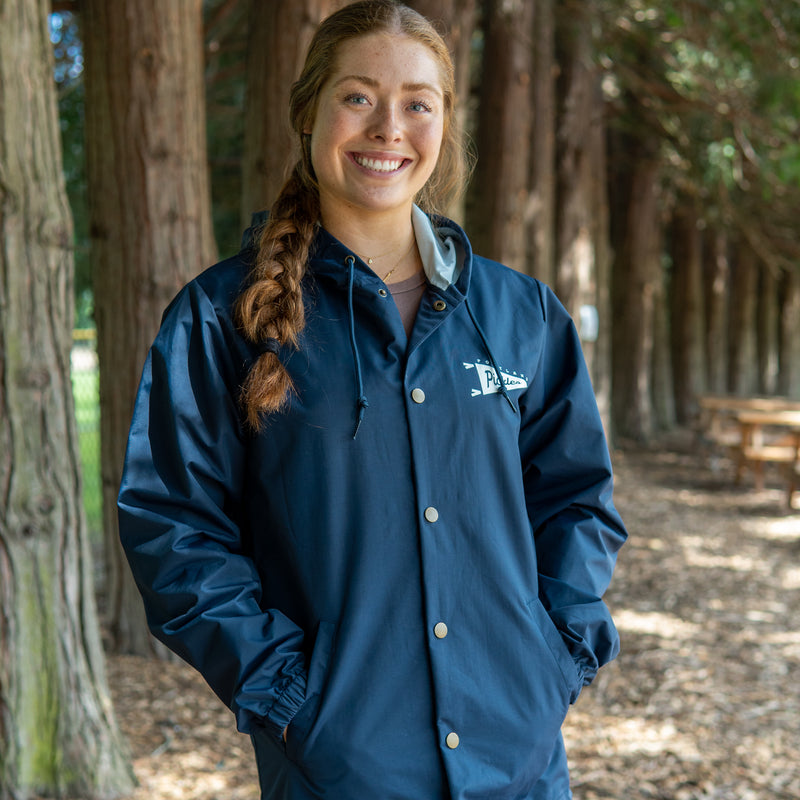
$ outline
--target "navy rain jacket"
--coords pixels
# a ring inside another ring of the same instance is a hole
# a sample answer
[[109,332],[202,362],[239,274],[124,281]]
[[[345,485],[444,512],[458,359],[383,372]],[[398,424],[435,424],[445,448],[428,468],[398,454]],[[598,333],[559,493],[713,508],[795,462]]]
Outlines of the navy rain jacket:
[[254,741],[264,797],[279,800],[560,800],[571,796],[560,728],[571,702],[618,650],[618,636],[602,598],[626,533],[612,503],[612,474],[606,442],[574,325],[549,288],[526,276],[473,254],[463,230],[439,217],[432,223],[416,208],[413,219],[430,284],[408,340],[396,307],[382,280],[340,243],[320,228],[304,282],[308,319],[299,350],[281,350],[297,391],[286,411],[270,417],[258,436],[247,431],[238,401],[239,388],[261,348],[243,339],[232,320],[232,306],[248,275],[257,234],[251,231],[240,254],[207,270],[183,289],[169,307],[145,365],[135,408],[119,502],[121,536],[155,635],[200,671]]

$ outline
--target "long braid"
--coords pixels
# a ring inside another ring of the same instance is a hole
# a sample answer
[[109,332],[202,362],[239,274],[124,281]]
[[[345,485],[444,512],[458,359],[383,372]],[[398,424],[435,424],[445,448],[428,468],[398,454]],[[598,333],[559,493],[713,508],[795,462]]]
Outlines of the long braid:
[[[260,239],[258,254],[250,275],[250,283],[237,300],[236,321],[244,335],[250,342],[263,343],[272,340],[295,347],[305,324],[305,318],[301,282],[305,274],[309,251],[319,216],[319,204],[316,190],[308,188],[302,164],[298,163],[275,202]],[[279,410],[285,406],[294,387],[288,372],[276,353],[268,350],[260,355],[249,372],[241,390],[241,400],[249,426],[257,431],[262,428],[264,414]]]

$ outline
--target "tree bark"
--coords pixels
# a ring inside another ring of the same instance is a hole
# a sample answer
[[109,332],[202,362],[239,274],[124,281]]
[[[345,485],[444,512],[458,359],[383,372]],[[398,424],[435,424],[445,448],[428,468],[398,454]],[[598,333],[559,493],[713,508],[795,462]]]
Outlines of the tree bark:
[[560,299],[576,321],[603,418],[608,429],[610,397],[610,332],[611,328],[608,223],[604,109],[599,73],[594,65],[589,9],[580,4],[560,9],[557,21],[557,48],[560,71],[558,93],[562,100],[559,110],[557,143],[556,248],[554,287]]
[[792,397],[800,397],[800,271],[796,270],[784,272],[779,283],[779,306],[780,314],[778,360],[779,368],[777,386],[779,394]]
[[762,265],[758,277],[758,294],[756,311],[758,380],[758,392],[765,395],[775,394],[777,388],[778,362],[778,340],[779,326],[777,281],[773,271],[768,265]]
[[87,166],[90,206],[90,232],[100,372],[101,452],[108,590],[107,616],[113,651],[144,654],[152,651],[153,642],[147,632],[142,605],[118,542],[116,501],[127,434],[141,368],[165,306],[185,282],[215,260],[211,219],[205,137],[205,112],[202,49],[202,0],[163,4],[154,0],[123,0],[112,5],[102,0],[86,0],[83,6],[85,61]]
[[592,227],[594,177],[589,148],[593,125],[602,120],[602,111],[597,112],[595,86],[597,78],[592,66],[590,34],[587,21],[570,6],[570,15],[562,14],[558,26],[558,55],[561,71],[558,87],[562,103],[559,110],[557,160],[558,189],[557,198],[557,243],[555,289],[561,301],[576,320],[581,305],[587,302],[593,305],[596,291],[593,232]]
[[[663,270],[658,270],[658,279],[653,282],[654,289],[653,308],[653,346],[651,360],[650,396],[652,400],[653,416],[653,427],[655,431],[671,430],[675,426],[676,416],[674,398],[672,367],[670,352],[669,315],[666,277]],[[659,227],[659,246],[661,242],[661,231]]]
[[250,0],[249,29],[247,46],[244,151],[242,161],[242,225],[248,225],[253,212],[270,207],[288,176],[288,172],[298,154],[293,153],[293,137],[289,120],[289,95],[292,84],[300,74],[307,47],[320,20],[345,4],[345,0],[276,0]]
[[467,201],[467,221],[475,251],[523,271],[527,265],[527,217],[529,194],[531,125],[530,88],[533,65],[531,36],[533,28],[534,4],[517,0],[485,0],[483,7],[484,45],[476,139],[479,158]]
[[724,393],[726,389],[726,351],[725,344],[726,332],[727,292],[730,273],[727,236],[724,231],[718,229],[711,231],[709,253],[704,262],[704,290],[705,312],[704,350],[707,380],[706,391],[719,394]]
[[112,798],[132,790],[133,776],[111,708],[99,632],[86,524],[81,502],[79,457],[70,376],[72,297],[72,224],[63,177],[47,0],[6,0],[0,7],[0,343],[0,679],[0,798],[18,800],[41,796]]
[[556,235],[556,138],[557,115],[556,80],[558,71],[555,54],[555,13],[553,0],[540,0],[536,3],[533,36],[533,71],[531,102],[533,114],[531,136],[529,219],[528,272],[549,285],[555,287]]
[[698,412],[696,398],[703,386],[702,313],[702,236],[696,203],[688,198],[680,198],[672,222],[671,248],[672,266],[669,294],[671,307],[670,314],[670,332],[673,390],[676,419],[679,424],[688,425]]
[[[457,116],[459,125],[462,131],[469,132],[469,105],[472,71],[472,42],[477,20],[478,0],[410,0],[408,4],[431,21],[447,42],[454,62],[457,99]],[[464,197],[447,212],[449,216],[460,223],[465,219]]]
[[659,163],[647,142],[618,141],[618,151],[627,154],[618,162],[628,164],[628,170],[618,179],[620,237],[617,241],[613,280],[614,324],[613,333],[613,434],[645,442],[654,431],[653,405],[651,395],[651,362],[653,354],[654,306],[660,272]]
[[727,391],[732,394],[752,394],[757,390],[756,347],[756,297],[758,274],[757,256],[749,245],[744,241],[739,244],[731,264],[727,342]]

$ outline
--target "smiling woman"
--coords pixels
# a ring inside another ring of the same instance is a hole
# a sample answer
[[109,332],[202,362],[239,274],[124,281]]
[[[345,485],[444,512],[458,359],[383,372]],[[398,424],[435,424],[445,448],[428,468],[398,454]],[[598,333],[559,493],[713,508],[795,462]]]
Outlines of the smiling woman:
[[551,291],[532,279],[473,253],[465,232],[441,214],[466,175],[455,111],[452,62],[442,39],[421,15],[393,0],[368,0],[347,6],[321,23],[291,97],[291,117],[302,155],[267,216],[258,214],[240,253],[194,279],[171,304],[146,364],[131,430],[119,502],[121,535],[155,634],[200,671],[254,741],[262,797],[277,800],[433,800],[563,800],[571,796],[561,725],[570,703],[618,649],[617,634],[602,598],[626,532],[611,500],[612,475],[604,435],[574,325]]

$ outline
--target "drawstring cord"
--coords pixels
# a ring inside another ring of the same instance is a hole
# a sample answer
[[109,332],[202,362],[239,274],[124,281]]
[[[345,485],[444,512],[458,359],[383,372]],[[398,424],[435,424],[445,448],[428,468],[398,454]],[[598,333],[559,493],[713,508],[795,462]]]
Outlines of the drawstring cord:
[[502,374],[491,349],[488,343],[487,338],[473,313],[468,299],[464,300],[470,317],[487,353],[500,385],[500,392],[506,400],[516,415],[518,413],[517,409],[509,395]]
[[355,260],[352,255],[348,255],[345,260],[349,266],[348,287],[348,308],[350,337],[356,376],[357,406],[357,416],[353,439],[355,439],[357,435],[365,414],[366,409],[369,405],[368,399],[364,393],[360,359],[356,338],[353,304],[354,266]]

